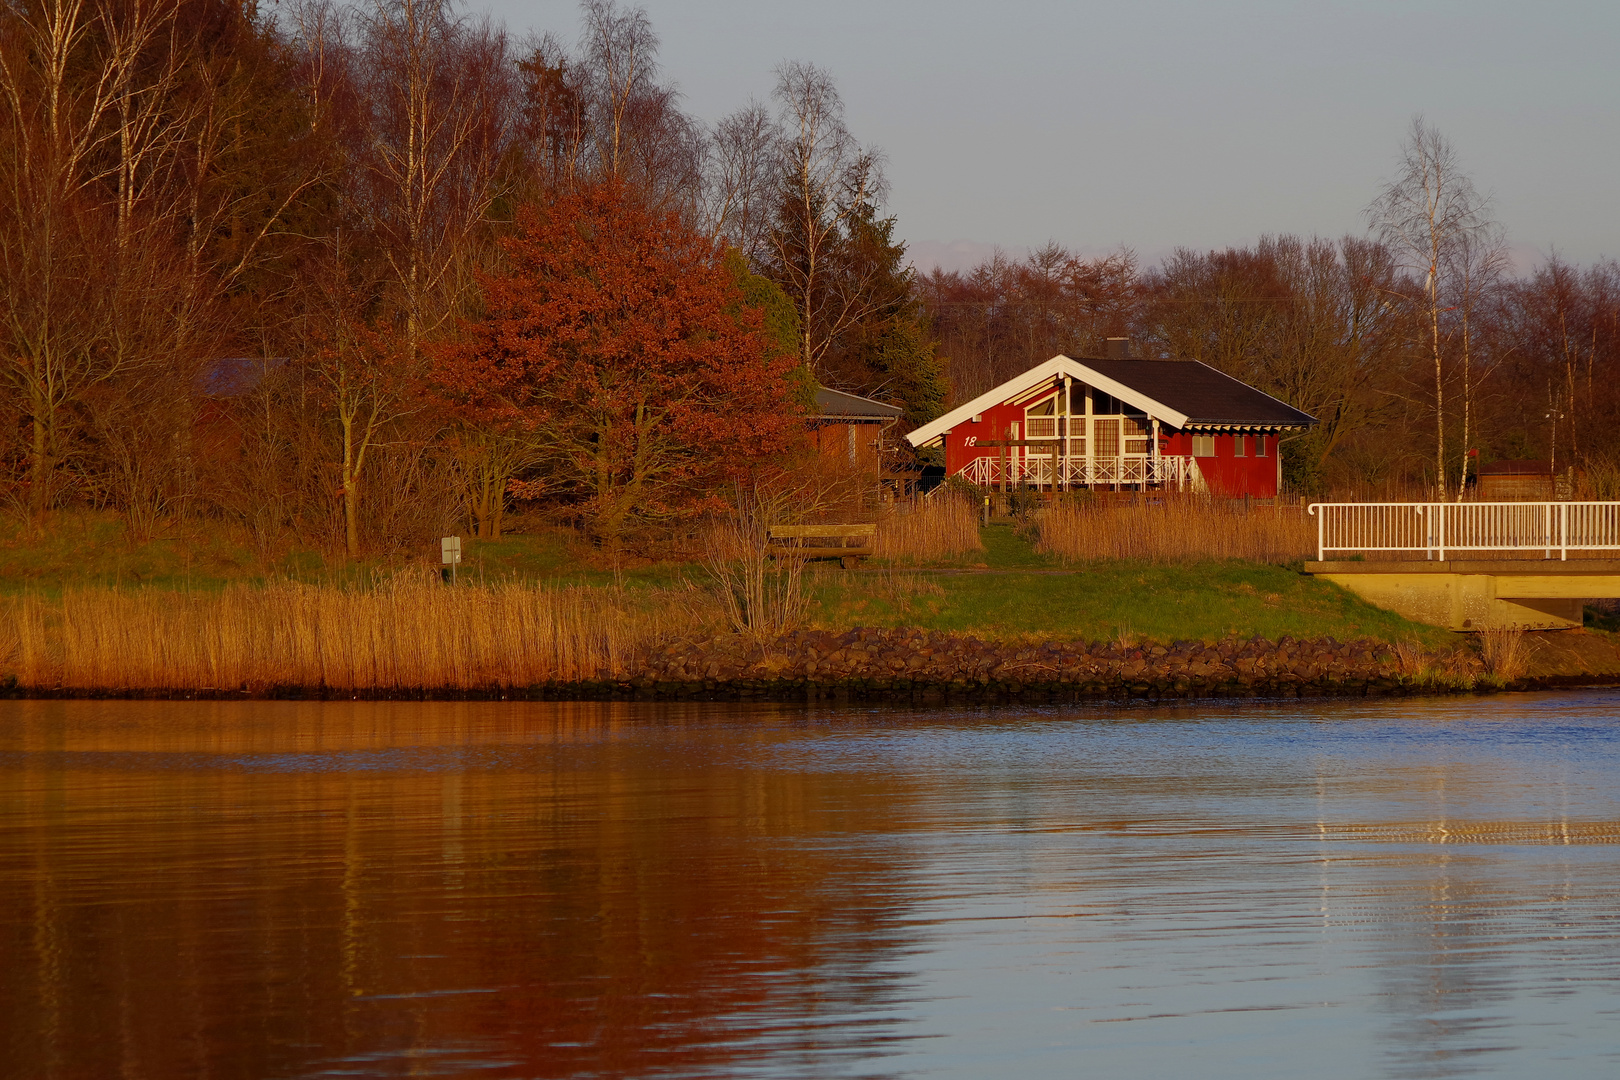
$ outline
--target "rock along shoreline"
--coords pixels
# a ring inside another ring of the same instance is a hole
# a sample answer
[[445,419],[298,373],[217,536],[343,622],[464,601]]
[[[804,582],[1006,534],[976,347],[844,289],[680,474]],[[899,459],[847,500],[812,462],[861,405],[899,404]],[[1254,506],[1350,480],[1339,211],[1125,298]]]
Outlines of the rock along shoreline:
[[763,642],[736,635],[675,641],[627,661],[620,672],[604,678],[523,686],[348,688],[329,686],[249,686],[181,690],[0,687],[0,696],[36,698],[391,700],[659,700],[692,701],[1045,703],[1147,699],[1407,695],[1615,683],[1620,675],[1620,663],[1598,665],[1611,671],[1531,671],[1511,683],[1491,675],[1475,651],[1461,645],[1444,651],[1373,641],[1228,639],[1215,643],[1004,641],[913,629],[798,630]]

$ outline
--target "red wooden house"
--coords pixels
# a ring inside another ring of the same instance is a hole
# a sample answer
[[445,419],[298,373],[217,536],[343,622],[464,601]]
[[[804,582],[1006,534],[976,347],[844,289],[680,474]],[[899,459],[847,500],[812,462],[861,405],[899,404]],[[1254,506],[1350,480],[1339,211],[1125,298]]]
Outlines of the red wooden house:
[[1274,498],[1281,484],[1280,435],[1315,425],[1315,418],[1198,361],[1119,359],[1072,359],[1060,354],[906,435],[914,447],[944,445],[946,472],[987,488],[1029,488],[1052,491],[1089,489],[1193,491],[1232,497]]

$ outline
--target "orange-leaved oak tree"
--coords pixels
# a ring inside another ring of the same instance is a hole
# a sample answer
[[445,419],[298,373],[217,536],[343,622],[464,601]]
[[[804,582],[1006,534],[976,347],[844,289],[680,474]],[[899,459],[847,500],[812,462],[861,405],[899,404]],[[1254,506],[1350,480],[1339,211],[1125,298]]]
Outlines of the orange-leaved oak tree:
[[573,500],[598,541],[615,548],[639,525],[716,506],[722,487],[792,449],[804,431],[803,406],[795,401],[790,380],[795,360],[769,345],[759,310],[746,302],[715,241],[688,227],[676,214],[650,208],[628,184],[609,181],[563,193],[547,206],[521,209],[514,234],[504,241],[505,268],[483,279],[483,316],[464,326],[463,340],[436,353],[437,381],[469,422],[498,430],[534,432],[553,452],[544,475],[514,477],[510,489],[519,494],[561,494]]

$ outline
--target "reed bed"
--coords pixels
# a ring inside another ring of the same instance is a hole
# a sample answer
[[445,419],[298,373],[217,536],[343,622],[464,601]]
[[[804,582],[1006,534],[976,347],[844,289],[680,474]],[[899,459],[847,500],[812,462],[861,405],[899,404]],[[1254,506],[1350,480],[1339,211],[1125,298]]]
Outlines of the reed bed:
[[1128,503],[1059,503],[1036,519],[1037,549],[1068,561],[1130,559],[1167,563],[1230,559],[1285,564],[1312,556],[1317,538],[1314,526],[1299,507],[1248,507],[1243,504],[1197,497],[1183,497]]
[[694,589],[638,593],[614,588],[546,587],[515,583],[447,588],[430,575],[403,574],[366,589],[279,583],[263,586],[233,585],[216,594],[188,595],[152,589],[87,588],[67,591],[58,600],[26,595],[5,600],[5,625],[0,630],[0,669],[12,672],[23,687],[93,691],[197,691],[296,687],[351,691],[491,689],[620,677],[646,649],[702,626],[712,615],[713,600]]
[[899,504],[879,520],[874,540],[874,552],[876,556],[904,563],[919,563],[955,557],[985,550],[980,537],[978,508],[964,498],[941,493],[935,497]]

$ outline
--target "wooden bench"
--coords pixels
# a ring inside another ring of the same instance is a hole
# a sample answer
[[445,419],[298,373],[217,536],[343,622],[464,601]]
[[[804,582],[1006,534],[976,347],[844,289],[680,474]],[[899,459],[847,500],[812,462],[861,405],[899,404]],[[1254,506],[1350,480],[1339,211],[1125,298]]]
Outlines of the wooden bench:
[[769,528],[768,534],[773,554],[778,552],[804,558],[837,558],[845,568],[855,568],[861,558],[872,556],[876,523],[863,524],[774,526]]

